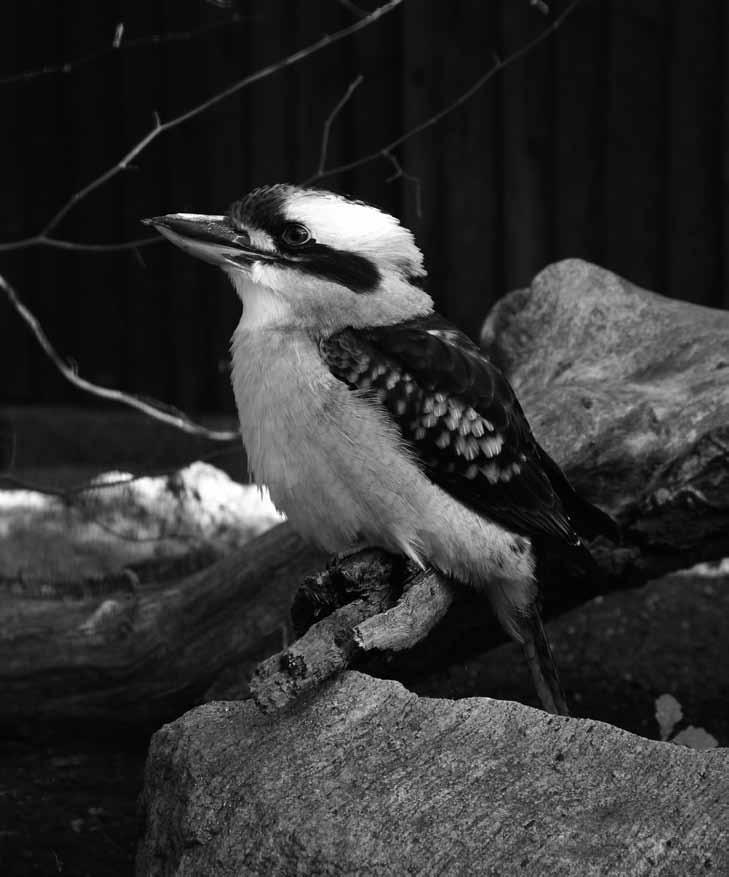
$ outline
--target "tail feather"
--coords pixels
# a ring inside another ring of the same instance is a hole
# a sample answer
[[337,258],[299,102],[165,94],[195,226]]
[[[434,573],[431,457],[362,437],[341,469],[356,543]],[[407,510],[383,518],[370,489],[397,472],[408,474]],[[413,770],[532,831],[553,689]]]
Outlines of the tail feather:
[[603,534],[617,544],[621,544],[622,536],[620,525],[610,515],[587,500],[576,492],[560,468],[544,450],[538,445],[538,452],[541,463],[548,476],[553,488],[559,497],[571,521],[581,536],[591,539]]
[[534,605],[529,615],[522,616],[518,621],[522,649],[540,700],[545,710],[554,714],[568,716],[570,715],[553,656],[538,610]]

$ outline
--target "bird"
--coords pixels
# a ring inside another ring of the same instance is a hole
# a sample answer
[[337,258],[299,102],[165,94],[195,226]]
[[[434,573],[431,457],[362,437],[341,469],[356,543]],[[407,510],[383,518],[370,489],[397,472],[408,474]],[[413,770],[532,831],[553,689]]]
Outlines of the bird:
[[568,715],[568,707],[542,621],[538,558],[544,547],[592,562],[584,539],[602,533],[615,539],[615,521],[576,493],[559,467],[537,442],[508,379],[472,339],[437,313],[425,285],[425,262],[412,233],[393,216],[368,203],[325,190],[281,183],[253,189],[221,215],[174,213],[143,220],[184,251],[223,270],[243,303],[242,316],[233,334],[231,380],[250,472],[301,535],[331,553],[344,555],[359,546],[377,547],[404,556],[421,568],[431,567],[485,594],[506,633],[522,646],[542,706],[549,712]]

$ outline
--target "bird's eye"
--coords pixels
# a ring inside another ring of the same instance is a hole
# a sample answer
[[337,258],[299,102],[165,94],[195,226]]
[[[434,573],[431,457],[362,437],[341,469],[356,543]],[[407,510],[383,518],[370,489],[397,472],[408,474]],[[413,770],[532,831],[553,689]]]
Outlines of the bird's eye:
[[281,234],[281,239],[283,243],[291,247],[300,247],[306,244],[312,240],[311,234],[304,224],[296,223],[288,223],[284,228]]

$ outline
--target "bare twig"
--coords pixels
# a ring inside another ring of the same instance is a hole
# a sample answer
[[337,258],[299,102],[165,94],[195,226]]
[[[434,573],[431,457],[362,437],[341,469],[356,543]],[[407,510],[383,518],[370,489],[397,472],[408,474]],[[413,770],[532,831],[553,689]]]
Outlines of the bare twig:
[[317,170],[317,174],[323,174],[325,171],[330,133],[332,125],[338,115],[346,104],[351,98],[354,92],[362,82],[364,78],[360,73],[349,85],[346,91],[337,103],[325,121],[323,128],[319,162]]
[[9,242],[0,242],[0,252],[6,252],[24,249],[41,244],[53,248],[76,252],[95,253],[115,252],[135,249],[159,243],[165,239],[160,236],[149,237],[118,243],[102,244],[74,242],[53,237],[36,236],[26,239]]
[[49,65],[0,77],[0,86],[15,83],[25,83],[40,77],[58,74],[67,74],[108,55],[118,54],[122,51],[148,46],[156,46],[168,43],[187,41],[232,25],[236,25],[251,20],[252,16],[244,16],[234,13],[230,18],[194,30],[144,36],[122,42],[124,27],[123,23],[118,24],[115,30],[111,45],[57,65]]
[[573,0],[570,4],[536,37],[503,59],[496,58],[494,65],[467,89],[449,104],[420,123],[382,147],[361,157],[313,175],[304,181],[303,185],[310,185],[324,178],[349,171],[381,158],[392,161],[389,154],[396,148],[439,122],[465,103],[499,72],[519,60],[554,33],[583,0]]
[[73,367],[64,361],[54,348],[36,317],[21,300],[14,289],[2,275],[0,275],[0,286],[4,291],[13,307],[32,331],[36,339],[46,354],[66,380],[75,386],[95,396],[126,405],[189,434],[198,435],[214,441],[230,441],[239,437],[237,431],[221,430],[211,430],[190,420],[184,413],[170,406],[162,406],[112,388],[105,387],[91,382],[78,375]]
[[163,133],[171,130],[197,116],[246,87],[271,75],[285,69],[367,27],[398,7],[404,0],[389,0],[369,15],[334,33],[325,35],[313,43],[241,79],[188,110],[164,122],[155,113],[155,124],[119,161],[73,194],[46,224],[38,234],[17,242],[9,242],[3,245],[3,250],[10,250],[17,246],[43,245],[55,229],[77,204],[128,167],[135,158]]
[[418,218],[422,218],[422,190],[421,179],[414,175],[405,172],[397,158],[391,152],[385,152],[384,155],[392,164],[394,168],[394,173],[385,180],[389,183],[401,178],[413,184],[415,195],[416,214]]

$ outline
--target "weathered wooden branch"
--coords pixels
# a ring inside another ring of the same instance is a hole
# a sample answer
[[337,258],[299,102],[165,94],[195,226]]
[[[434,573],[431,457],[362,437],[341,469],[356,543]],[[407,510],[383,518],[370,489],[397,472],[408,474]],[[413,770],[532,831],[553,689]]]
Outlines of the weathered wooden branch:
[[[490,354],[506,368],[538,438],[585,495],[617,516],[626,528],[626,544],[595,543],[592,547],[604,577],[590,583],[557,564],[546,570],[546,615],[554,614],[606,590],[637,585],[670,570],[729,555],[729,313],[673,301],[639,289],[601,269],[574,260],[546,268],[528,289],[509,294],[491,312],[482,336]],[[127,572],[120,570],[98,580],[57,582],[35,589],[21,579],[0,584],[0,720],[96,717],[158,724],[190,705],[224,669],[232,683],[281,646],[281,629],[298,583],[326,563],[323,554],[306,547],[287,525],[281,525],[201,571],[182,559]],[[479,597],[432,576],[409,582],[405,568],[394,564],[384,589],[378,576],[370,577],[372,595],[346,583],[346,571],[308,581],[294,605],[296,633],[311,632],[260,669],[252,683],[260,702],[280,703],[352,661],[376,669],[375,655],[398,653],[397,672],[400,679],[499,641],[502,636]],[[302,670],[301,656],[307,673],[279,672],[282,664]]]
[[305,583],[305,588],[312,596],[331,588],[331,578],[356,582],[357,598],[333,610],[330,615],[315,623],[287,649],[269,658],[257,667],[250,682],[251,693],[264,710],[283,706],[338,672],[356,663],[369,653],[376,651],[400,652],[411,648],[424,639],[444,616],[453,600],[452,584],[444,577],[432,570],[418,572],[403,584],[402,567],[384,552],[367,550]]

